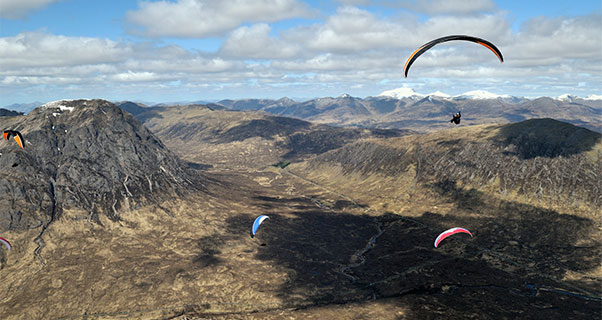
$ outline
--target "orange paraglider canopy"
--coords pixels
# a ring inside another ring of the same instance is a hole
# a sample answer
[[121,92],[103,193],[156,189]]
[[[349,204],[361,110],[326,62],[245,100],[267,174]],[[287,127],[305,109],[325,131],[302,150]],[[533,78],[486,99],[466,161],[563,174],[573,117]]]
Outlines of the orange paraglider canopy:
[[24,140],[20,132],[19,131],[11,130],[5,130],[3,134],[4,141],[5,140],[9,140],[12,136],[17,143],[23,150],[24,146]]
[[492,43],[486,40],[479,38],[471,36],[463,35],[450,35],[433,40],[425,44],[411,54],[404,66],[403,72],[405,77],[407,77],[409,69],[416,59],[425,52],[434,46],[440,43],[457,40],[469,41],[474,42],[483,46],[487,48],[493,52],[498,58],[502,63],[504,60],[501,51]]

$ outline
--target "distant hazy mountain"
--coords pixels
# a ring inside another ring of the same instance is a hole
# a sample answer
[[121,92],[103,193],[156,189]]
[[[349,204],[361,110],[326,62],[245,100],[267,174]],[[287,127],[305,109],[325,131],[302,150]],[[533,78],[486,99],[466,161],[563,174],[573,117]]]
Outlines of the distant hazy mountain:
[[313,122],[341,126],[356,126],[376,128],[406,128],[426,132],[452,127],[449,121],[453,113],[462,112],[462,125],[470,125],[488,123],[506,123],[535,118],[548,117],[585,127],[602,133],[602,97],[594,95],[584,98],[568,95],[564,95],[554,98],[545,97],[533,98],[518,97],[496,94],[482,90],[476,90],[453,96],[440,92],[425,94],[418,93],[410,88],[400,88],[383,92],[379,96],[363,98],[359,98],[344,94],[336,98],[330,97],[318,98],[302,102],[296,102],[285,98],[278,100],[263,99],[223,100],[217,103],[228,108],[238,110],[259,110],[282,116],[293,117]]
[[146,112],[140,112],[135,115],[148,128],[183,158],[196,163],[224,166],[264,167],[282,160],[297,160],[337,148],[362,138],[393,137],[414,133],[410,130],[342,128],[319,124],[315,124],[302,120],[280,116],[271,116],[257,112],[225,110],[221,110],[201,105],[160,107],[146,108]]
[[43,104],[44,103],[40,102],[36,101],[37,102],[27,103],[19,103],[8,105],[1,108],[3,108],[9,110],[19,111],[20,112],[27,113],[29,112],[35,108]]
[[[190,103],[186,105],[205,105],[214,110],[222,109],[263,111],[275,115],[296,118],[317,123],[339,126],[356,126],[370,128],[378,128],[409,129],[421,132],[428,132],[453,127],[449,122],[453,113],[462,112],[461,126],[488,123],[510,123],[535,118],[547,117],[588,128],[602,133],[602,95],[591,95],[582,98],[574,95],[564,94],[557,97],[544,97],[530,98],[496,94],[483,90],[474,90],[453,96],[439,91],[427,94],[419,93],[410,88],[398,88],[382,92],[378,96],[362,98],[353,97],[345,93],[337,97],[324,97],[303,101],[295,101],[286,97],[279,99],[256,99],[222,100],[215,103]],[[146,112],[150,106],[140,103],[126,101],[115,103],[133,115]],[[5,108],[27,112],[40,103],[15,104]],[[180,104],[158,104],[151,107],[167,107]]]
[[229,99],[218,101],[217,104],[224,106],[231,109],[240,110],[259,110],[265,107],[286,107],[294,104],[294,101],[287,98],[283,98],[278,100],[268,99],[251,99],[229,100]]
[[202,104],[200,105],[209,104],[213,102],[202,100],[198,100],[196,101],[178,101],[172,102],[152,103],[141,103],[148,106],[156,107],[173,106],[178,106],[196,104]]

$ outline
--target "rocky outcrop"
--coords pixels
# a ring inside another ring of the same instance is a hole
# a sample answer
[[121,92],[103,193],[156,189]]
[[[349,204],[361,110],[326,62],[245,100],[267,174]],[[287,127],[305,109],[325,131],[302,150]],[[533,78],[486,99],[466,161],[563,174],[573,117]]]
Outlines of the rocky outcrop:
[[120,214],[129,209],[166,200],[176,195],[203,188],[203,179],[184,164],[161,143],[156,137],[131,115],[109,102],[102,100],[54,101],[37,108],[25,116],[0,120],[1,127],[20,130],[25,140],[24,150],[15,144],[4,141],[0,146],[0,205],[3,209],[0,213],[0,229],[24,230],[47,225],[67,209],[78,209],[86,212],[90,220],[99,222],[98,218],[101,213],[114,220],[120,220]]

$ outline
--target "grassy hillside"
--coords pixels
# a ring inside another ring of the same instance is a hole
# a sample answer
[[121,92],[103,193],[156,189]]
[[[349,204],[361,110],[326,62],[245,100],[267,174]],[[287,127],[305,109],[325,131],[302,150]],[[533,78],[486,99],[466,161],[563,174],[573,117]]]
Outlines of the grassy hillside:
[[[493,196],[546,207],[579,208],[598,211],[602,204],[602,179],[598,176],[602,169],[602,140],[600,134],[565,123],[549,119],[536,119],[508,125],[484,125],[453,129],[426,135],[417,135],[385,140],[375,140],[360,142],[329,152],[306,164],[295,167],[318,179],[324,173],[324,180],[351,178],[349,185],[364,184],[378,196],[389,198],[404,197],[420,186],[443,184],[472,188]],[[388,191],[378,191],[384,188]]]
[[[488,125],[460,128],[431,134],[384,138],[392,133],[313,126],[305,122],[237,112],[216,111],[196,106],[166,111],[162,108],[142,113],[168,147],[191,159],[203,159],[218,164],[214,170],[203,171],[203,191],[178,195],[161,202],[120,211],[119,220],[102,215],[92,220],[88,211],[67,209],[41,235],[38,229],[2,233],[14,243],[12,251],[0,250],[0,319],[249,319],[315,318],[322,319],[434,319],[499,318],[516,319],[599,319],[602,246],[599,176],[602,150],[599,134],[547,119],[504,126]],[[432,242],[441,231],[456,226],[468,227],[474,236],[458,235],[448,238],[436,249]],[[268,215],[254,239],[249,236],[250,225],[259,214]],[[297,163],[273,161],[296,149],[312,156],[296,156]],[[277,153],[261,151],[261,142],[283,147]],[[294,143],[295,135],[309,136]],[[46,244],[41,252],[35,239]],[[127,164],[136,169],[137,160]]]
[[393,137],[411,133],[409,130],[395,130],[340,128],[314,124],[301,120],[286,117],[270,116],[263,113],[219,110],[203,106],[192,106],[153,108],[147,112],[136,115],[152,131],[173,150],[186,160],[224,168],[252,168],[263,167],[284,160],[301,160],[307,157],[340,147],[350,142],[365,138],[378,137]]

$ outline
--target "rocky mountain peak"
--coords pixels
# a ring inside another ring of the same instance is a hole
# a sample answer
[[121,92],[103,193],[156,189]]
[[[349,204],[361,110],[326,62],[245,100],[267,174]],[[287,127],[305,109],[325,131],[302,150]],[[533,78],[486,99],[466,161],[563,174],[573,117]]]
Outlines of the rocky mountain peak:
[[48,103],[37,108],[25,116],[0,120],[1,127],[21,131],[25,141],[24,150],[4,141],[0,146],[0,165],[3,169],[0,173],[0,205],[5,209],[0,214],[0,227],[8,229],[30,229],[49,223],[64,211],[70,209],[83,211],[91,219],[98,221],[98,214],[104,214],[114,220],[118,220],[121,213],[132,208],[165,200],[171,195],[193,189],[200,188],[201,184],[196,175],[162,144],[156,137],[131,115],[110,102],[102,100],[64,100]]
[[287,97],[283,97],[281,98],[276,101],[281,102],[293,103],[295,101]]

